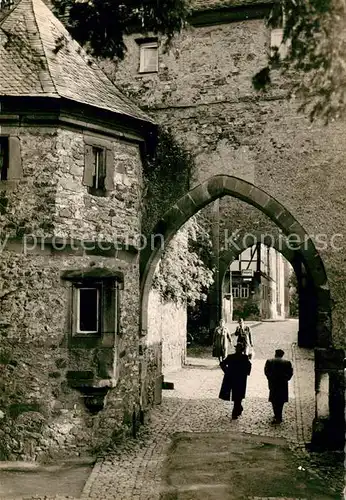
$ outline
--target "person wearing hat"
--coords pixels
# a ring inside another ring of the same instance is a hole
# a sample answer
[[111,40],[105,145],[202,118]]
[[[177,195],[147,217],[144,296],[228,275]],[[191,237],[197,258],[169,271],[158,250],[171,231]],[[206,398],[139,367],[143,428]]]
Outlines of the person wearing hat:
[[252,365],[248,357],[244,352],[244,348],[241,344],[237,344],[235,353],[227,356],[220,364],[220,366],[224,373],[223,379],[219,395],[219,398],[226,401],[230,401],[232,393],[232,400],[234,404],[232,414],[232,419],[235,420],[242,414],[243,410],[242,401],[245,397],[246,394],[247,378],[250,374]]
[[283,359],[284,353],[283,349],[277,349],[275,352],[275,357],[266,361],[264,371],[268,380],[269,390],[269,400],[272,404],[274,415],[273,424],[278,424],[282,422],[282,415],[284,403],[288,401],[288,381],[293,377],[293,368],[290,361]]

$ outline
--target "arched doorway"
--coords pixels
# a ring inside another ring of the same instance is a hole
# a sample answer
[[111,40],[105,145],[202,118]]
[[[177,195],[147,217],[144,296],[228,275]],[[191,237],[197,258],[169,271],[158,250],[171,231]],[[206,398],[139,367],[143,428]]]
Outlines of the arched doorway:
[[144,249],[141,255],[141,335],[145,336],[147,332],[148,314],[148,298],[156,266],[161,257],[163,251],[162,240],[167,244],[186,221],[204,207],[215,200],[224,196],[231,196],[239,199],[259,209],[273,221],[282,231],[285,236],[294,240],[294,244],[286,249],[288,258],[298,271],[302,264],[308,277],[309,291],[313,297],[314,332],[309,328],[310,333],[315,338],[305,339],[307,345],[329,348],[332,344],[331,324],[330,295],[327,278],[323,263],[311,239],[304,229],[285,207],[267,193],[250,183],[235,177],[224,175],[218,175],[210,178],[193,189],[177,201],[175,205],[163,215],[162,219],[157,223],[152,233],[161,237],[151,239],[158,244],[154,248],[148,247]]
[[[163,253],[162,240],[167,245],[176,233],[189,218],[210,203],[224,196],[232,196],[253,206],[270,218],[281,230],[289,242],[292,236],[294,243],[283,249],[283,254],[292,265],[300,282],[301,311],[305,308],[308,312],[303,318],[310,323],[304,325],[304,320],[301,321],[300,343],[308,347],[319,347],[327,358],[332,346],[331,300],[328,282],[323,263],[312,240],[300,224],[285,207],[267,193],[250,183],[236,177],[224,175],[216,175],[206,180],[179,199],[163,216],[152,231],[154,248],[148,246],[142,251],[140,264],[141,276],[141,323],[140,332],[143,339],[147,335],[149,295],[156,267]],[[316,395],[315,416],[316,442],[328,442],[330,435],[338,447],[343,437],[342,425],[340,425],[340,402],[342,398],[332,388],[332,378],[327,392],[322,388],[321,382],[328,374],[328,365],[315,361],[315,385]],[[140,366],[140,399],[142,408],[146,408],[146,385],[149,379],[147,370],[149,365],[155,366],[155,361],[144,359]],[[156,382],[150,381],[159,395],[162,387],[162,378],[157,376]],[[329,408],[328,417],[324,421],[325,413],[320,420],[320,410],[326,403]],[[226,263],[229,263],[230,256],[223,255],[219,258]],[[156,374],[161,373],[158,360],[156,364]],[[331,412],[335,399],[337,411]],[[339,432],[330,432],[337,427]],[[160,402],[160,394],[155,401]],[[311,315],[312,321],[308,320]]]
[[242,237],[238,237],[236,248],[227,249],[222,252],[220,256],[219,265],[220,283],[222,284],[227,270],[231,262],[239,256],[243,251],[251,246],[261,243],[266,246],[273,247],[276,251],[280,252],[291,265],[297,278],[299,301],[299,318],[298,341],[299,347],[313,348],[314,347],[326,347],[324,335],[318,336],[318,322],[320,318],[318,304],[318,287],[316,287],[312,277],[306,269],[304,259],[299,248],[294,250],[285,236],[280,237],[266,234],[259,231],[255,231],[250,234],[246,234]]

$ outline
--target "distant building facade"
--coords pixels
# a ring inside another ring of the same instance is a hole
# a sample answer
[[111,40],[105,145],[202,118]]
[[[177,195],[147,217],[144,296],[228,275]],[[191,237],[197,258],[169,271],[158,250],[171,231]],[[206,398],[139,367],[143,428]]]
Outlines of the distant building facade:
[[283,256],[273,248],[258,243],[242,252],[236,260],[232,262],[225,276],[223,287],[223,297],[229,301],[224,302],[224,306],[229,306],[229,310],[225,311],[225,316],[235,319],[241,316],[246,318],[273,319],[285,319],[289,316],[288,283],[290,268],[289,264]]

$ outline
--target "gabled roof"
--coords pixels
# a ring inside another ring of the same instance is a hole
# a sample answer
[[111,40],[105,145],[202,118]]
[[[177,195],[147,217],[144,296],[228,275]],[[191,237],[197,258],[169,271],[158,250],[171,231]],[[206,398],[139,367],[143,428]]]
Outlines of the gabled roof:
[[0,96],[19,96],[64,98],[88,105],[149,122],[154,121],[148,116],[116,87],[81,47],[69,34],[63,25],[41,0],[21,0],[0,23]]

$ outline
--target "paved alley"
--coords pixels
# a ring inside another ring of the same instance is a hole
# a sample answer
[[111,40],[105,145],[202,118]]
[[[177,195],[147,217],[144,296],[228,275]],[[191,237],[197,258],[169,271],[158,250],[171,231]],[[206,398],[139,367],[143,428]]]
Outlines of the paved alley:
[[[259,440],[263,436],[263,442],[278,443],[273,456],[279,456],[279,448],[283,449],[282,438],[286,439],[300,464],[304,464],[304,442],[309,442],[314,411],[314,390],[313,351],[296,348],[297,322],[292,319],[282,322],[265,322],[253,326],[253,337],[255,349],[252,372],[248,380],[247,398],[243,401],[244,412],[238,420],[230,420],[230,403],[219,400],[218,395],[223,375],[216,359],[210,357],[188,358],[188,366],[165,377],[165,381],[174,382],[174,390],[164,390],[162,404],[154,409],[148,427],[141,431],[140,439],[130,439],[98,461],[85,485],[81,498],[103,500],[151,500],[213,498],[242,498],[230,496],[222,489],[223,497],[212,496],[210,492],[216,488],[204,492],[201,498],[188,491],[185,496],[173,496],[163,481],[168,472],[166,460],[171,449],[172,441],[179,435],[196,443],[207,457],[210,447],[208,436],[212,438],[212,450],[221,446],[220,439],[235,443],[232,435],[238,439],[234,453],[244,449],[251,449],[251,439]],[[271,405],[268,401],[267,381],[263,372],[265,360],[274,355],[275,349],[281,347],[285,352],[285,357],[294,362],[294,375],[290,383],[290,400],[284,410],[284,422],[279,426],[271,426],[272,414]],[[335,491],[335,496],[315,497],[320,498],[341,498]],[[170,456],[169,463],[174,464],[178,458]],[[310,497],[292,495],[288,498],[314,498]],[[267,475],[271,465],[270,459],[265,468]],[[282,497],[273,494],[257,498]]]
[[[313,351],[298,349],[295,345],[297,333],[297,322],[293,320],[282,322],[265,322],[252,328],[255,350],[252,372],[248,382],[248,388],[243,415],[236,421],[230,420],[230,404],[217,399],[222,378],[222,373],[216,360],[212,358],[188,358],[188,366],[165,377],[167,381],[174,382],[174,390],[164,391],[163,403],[154,409],[145,442],[132,441],[118,453],[111,454],[97,464],[84,490],[82,499],[153,500],[163,498],[161,492],[164,488],[162,481],[164,464],[174,433],[201,433],[230,432],[252,434],[274,438],[287,438],[292,449],[301,453],[304,446],[304,441],[309,442],[314,409],[314,392]],[[274,355],[275,348],[284,348],[286,358],[293,360],[295,373],[290,385],[290,402],[285,406],[284,423],[279,426],[271,426],[272,414],[268,396],[267,382],[263,372],[265,360]]]

